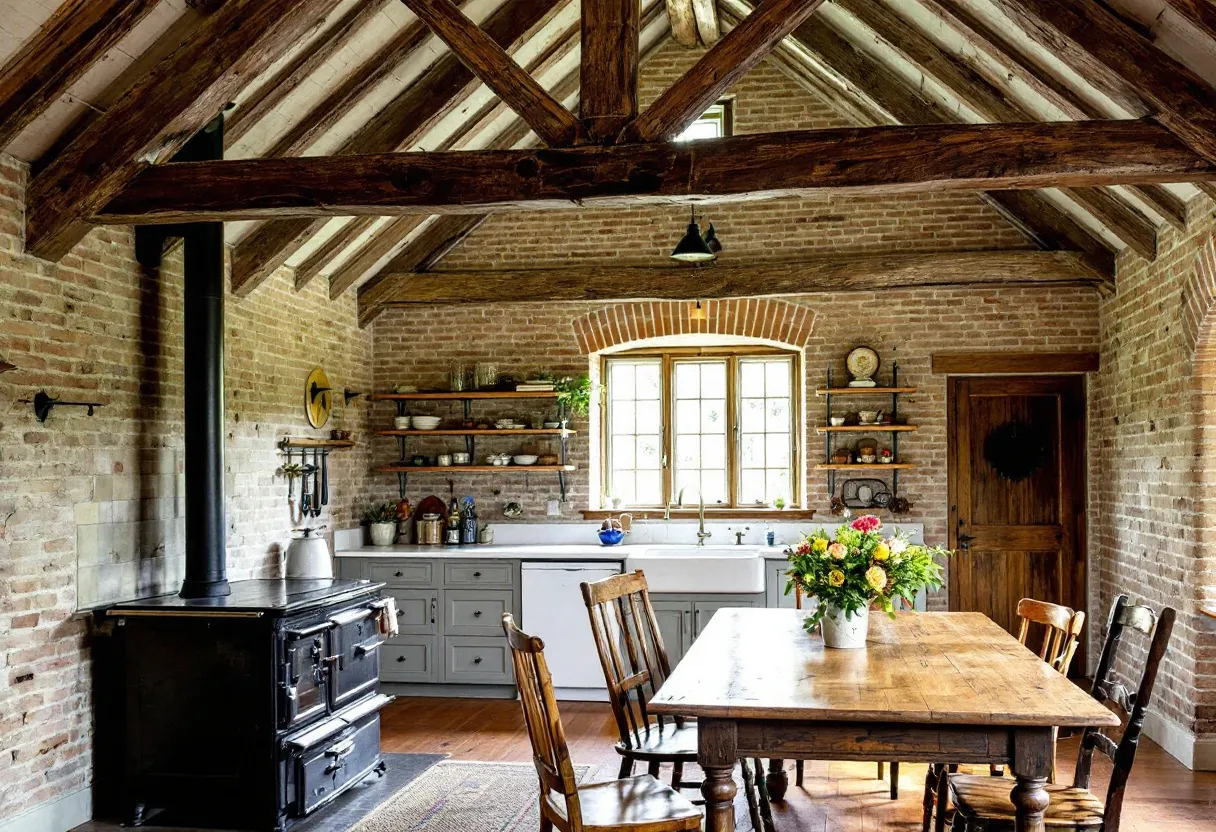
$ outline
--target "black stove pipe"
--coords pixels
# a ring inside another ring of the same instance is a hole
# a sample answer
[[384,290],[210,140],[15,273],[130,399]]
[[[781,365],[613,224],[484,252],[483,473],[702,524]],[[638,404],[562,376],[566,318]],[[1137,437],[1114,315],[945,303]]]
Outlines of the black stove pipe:
[[[224,230],[223,223],[194,223],[168,226],[136,227],[136,256],[145,267],[158,268],[167,238],[184,238],[184,326],[185,536],[185,576],[179,596],[192,599],[217,598],[231,594],[226,572],[226,522],[224,476],[224,308],[226,288]],[[223,158],[223,118],[222,114],[184,145],[172,161],[203,161]]]

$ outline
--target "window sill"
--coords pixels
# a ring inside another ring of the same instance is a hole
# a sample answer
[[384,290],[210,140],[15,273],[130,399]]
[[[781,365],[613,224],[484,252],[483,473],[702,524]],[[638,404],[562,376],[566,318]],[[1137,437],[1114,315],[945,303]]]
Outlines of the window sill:
[[[726,509],[706,507],[704,514],[708,520],[747,520],[788,521],[811,520],[815,514],[814,510],[798,509],[730,508]],[[661,520],[665,518],[665,510],[658,508],[623,508],[619,510],[583,510],[581,514],[585,520],[603,520],[617,517],[622,514],[629,514],[635,520]],[[676,520],[698,519],[698,508],[671,509],[670,519]]]

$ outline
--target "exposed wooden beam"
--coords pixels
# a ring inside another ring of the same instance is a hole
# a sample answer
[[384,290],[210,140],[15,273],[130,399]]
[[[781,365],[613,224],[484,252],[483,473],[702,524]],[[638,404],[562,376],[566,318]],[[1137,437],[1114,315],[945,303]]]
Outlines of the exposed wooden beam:
[[[438,60],[404,91],[373,117],[338,149],[337,155],[389,152],[412,147],[444,117],[472,95],[478,85],[474,75],[450,52]],[[324,224],[302,219],[270,223],[255,230],[237,245],[232,276],[232,291],[243,296],[256,288],[299,249]],[[502,45],[517,45],[537,30],[559,6],[557,0],[509,0],[484,22],[484,30]]]
[[1169,6],[1210,38],[1216,39],[1216,8],[1210,0],[1166,0]]
[[775,48],[778,43],[812,14],[825,0],[767,0],[713,46],[680,78],[654,101],[625,131],[631,141],[654,141],[674,138],[696,119],[740,78]]
[[478,78],[491,89],[534,129],[537,135],[552,147],[567,147],[584,139],[584,130],[577,117],[551,95],[509,55],[503,47],[462,13],[451,0],[403,0]]
[[392,218],[381,232],[371,237],[337,270],[329,278],[329,293],[331,300],[338,297],[376,267],[378,263],[391,255],[398,244],[426,220],[425,216],[416,215]]
[[678,45],[689,49],[697,47],[699,43],[695,14],[693,7],[692,0],[666,0],[665,4],[673,38]]
[[581,51],[580,116],[592,138],[601,142],[613,140],[625,124],[637,116],[637,91],[639,58],[640,0],[582,0]]
[[233,112],[225,118],[225,147],[232,147],[318,69],[349,44],[364,26],[379,16],[381,10],[392,0],[368,0],[356,4],[322,34],[317,40],[301,51],[276,72]]
[[322,244],[295,269],[295,290],[300,291],[313,279],[321,273],[327,264],[350,246],[376,223],[376,217],[357,217],[353,218]]
[[[1181,230],[1186,230],[1186,202],[1163,185],[1155,185],[1143,184],[1135,186],[1127,186],[1127,188],[1172,225]],[[1197,187],[1203,187],[1203,183],[1197,183]]]
[[1103,224],[1108,230],[1147,260],[1155,260],[1157,255],[1157,239],[1156,226],[1137,212],[1129,208],[1108,190],[1099,188],[1069,188],[1065,193]]
[[1094,274],[1102,276],[1106,288],[1114,288],[1115,254],[1104,241],[1088,232],[1077,220],[1050,202],[1029,191],[989,191],[987,197],[1006,212],[1007,216],[1042,246],[1050,250],[1062,250],[1079,249],[1083,263],[1090,267]]
[[35,34],[24,43],[0,68],[0,150],[6,146],[54,102],[100,58],[154,8],[159,0],[69,0],[56,9]]
[[809,194],[826,190],[885,193],[1090,186],[1139,182],[1216,181],[1216,166],[1199,157],[1170,132],[1146,120],[1009,124],[901,126],[741,135],[692,143],[657,143],[627,146],[239,160],[161,165],[145,170],[126,190],[92,217],[94,223],[117,224],[273,218],[559,209],[575,205],[614,207],[647,204],[735,201]]
[[716,4],[715,0],[691,0],[698,34],[702,43],[706,46],[713,46],[720,38],[720,28]]
[[824,256],[791,263],[735,266],[716,265],[698,268],[593,267],[500,271],[391,273],[391,285],[381,291],[381,303],[390,305],[563,301],[619,301],[649,299],[686,300],[787,295],[821,292],[864,291],[934,286],[1093,285],[1097,280],[1074,252],[983,251],[956,253],[845,255]]
[[997,4],[1031,32],[1039,32],[1049,27],[1054,34],[1053,41],[1059,57],[1088,78],[1097,76],[1121,80],[1152,107],[1154,117],[1207,159],[1216,162],[1216,90],[1182,64],[1172,58],[1102,5],[1094,0],[997,0]]
[[931,373],[936,374],[986,375],[993,374],[1036,374],[1049,373],[1056,374],[1097,372],[1100,368],[1100,354],[1096,352],[1024,352],[990,351],[992,352],[934,353],[931,357]]
[[220,111],[250,77],[255,76],[326,17],[338,0],[228,0],[220,10],[209,16],[185,43],[165,59],[31,182],[28,192],[27,249],[36,256],[58,261],[88,232],[87,217],[101,207],[142,169],[173,155],[187,140]]

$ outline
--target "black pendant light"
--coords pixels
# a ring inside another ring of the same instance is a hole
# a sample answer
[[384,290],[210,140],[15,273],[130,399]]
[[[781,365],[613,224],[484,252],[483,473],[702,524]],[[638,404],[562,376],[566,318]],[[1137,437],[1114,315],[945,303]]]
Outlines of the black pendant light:
[[672,259],[683,262],[695,263],[711,261],[717,257],[713,248],[701,234],[699,226],[696,221],[694,208],[685,234],[670,255]]

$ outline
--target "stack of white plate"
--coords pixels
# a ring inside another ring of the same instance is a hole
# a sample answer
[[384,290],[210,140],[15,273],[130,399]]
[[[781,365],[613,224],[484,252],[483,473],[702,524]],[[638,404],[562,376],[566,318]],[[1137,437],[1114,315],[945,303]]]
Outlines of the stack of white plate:
[[433,430],[437,428],[441,421],[441,417],[429,416],[412,416],[411,422],[414,429],[421,430]]

